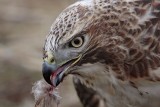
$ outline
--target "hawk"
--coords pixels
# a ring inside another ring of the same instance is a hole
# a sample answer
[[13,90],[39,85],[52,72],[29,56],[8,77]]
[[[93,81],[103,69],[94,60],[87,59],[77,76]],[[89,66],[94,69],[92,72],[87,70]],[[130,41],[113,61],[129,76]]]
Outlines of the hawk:
[[59,85],[67,75],[72,74],[75,88],[80,99],[84,106],[85,107],[156,107],[160,107],[160,0],[81,0],[66,8],[57,18],[51,27],[49,34],[46,38],[44,49],[44,61],[42,69],[44,79],[51,85],[55,87]]

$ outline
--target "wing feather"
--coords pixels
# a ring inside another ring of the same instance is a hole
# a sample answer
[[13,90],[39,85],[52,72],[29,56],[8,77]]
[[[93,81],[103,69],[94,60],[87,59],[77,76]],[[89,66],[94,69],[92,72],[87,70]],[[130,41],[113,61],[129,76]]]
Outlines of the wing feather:
[[[125,62],[124,66],[126,73],[126,75],[130,78],[135,78],[148,77],[155,78],[151,76],[152,75],[154,70],[159,69],[160,65],[160,1],[156,0],[133,0],[135,1],[131,1],[130,5],[133,11],[132,14],[132,16],[136,17],[137,20],[136,23],[133,23],[131,19],[129,22],[133,24],[132,25],[130,28],[129,26],[126,28],[129,35],[125,37],[125,46],[127,47],[129,56],[128,55],[128,59]],[[158,81],[160,77],[159,72],[158,74],[154,72],[154,76],[155,74],[157,78]],[[129,43],[133,43],[132,44],[130,47]]]

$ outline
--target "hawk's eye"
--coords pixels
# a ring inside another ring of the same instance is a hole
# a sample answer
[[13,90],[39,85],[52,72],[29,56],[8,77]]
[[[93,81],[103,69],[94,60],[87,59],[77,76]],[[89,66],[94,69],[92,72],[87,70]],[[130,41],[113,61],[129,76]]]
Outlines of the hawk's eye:
[[83,37],[78,37],[74,38],[69,44],[69,47],[79,48],[80,47],[83,45],[84,39]]

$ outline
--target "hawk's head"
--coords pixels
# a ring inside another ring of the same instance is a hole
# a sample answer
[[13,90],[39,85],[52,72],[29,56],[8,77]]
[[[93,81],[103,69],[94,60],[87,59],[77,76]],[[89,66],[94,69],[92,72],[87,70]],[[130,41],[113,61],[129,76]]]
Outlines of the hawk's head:
[[[116,13],[110,13],[110,10],[114,8],[108,4],[100,3],[100,1],[90,0],[80,1],[70,6],[61,13],[55,21],[52,26],[49,35],[47,36],[44,48],[44,58],[43,71],[43,75],[46,81],[53,86],[57,86],[63,79],[67,74],[72,74],[84,79],[88,84],[94,84],[91,81],[96,79],[96,77],[100,78],[105,75],[106,71],[110,69],[106,65],[118,63],[120,60],[118,59],[124,59],[124,52],[120,50],[121,37],[117,37],[117,29],[121,29],[120,28],[118,17]],[[105,2],[107,1],[102,1]]]

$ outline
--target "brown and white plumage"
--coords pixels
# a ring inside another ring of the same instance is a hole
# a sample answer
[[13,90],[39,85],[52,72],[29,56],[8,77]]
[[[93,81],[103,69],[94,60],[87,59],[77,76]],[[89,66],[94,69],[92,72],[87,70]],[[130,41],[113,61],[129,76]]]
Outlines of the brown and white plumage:
[[[61,13],[52,25],[51,30],[46,40],[44,48],[44,59],[45,63],[43,66],[43,75],[47,82],[55,86],[57,86],[63,79],[63,78],[69,74],[73,74],[75,87],[80,98],[85,107],[159,107],[160,105],[160,35],[160,0],[81,0],[70,6]],[[80,43],[82,42],[82,44],[77,43],[77,38]]]

